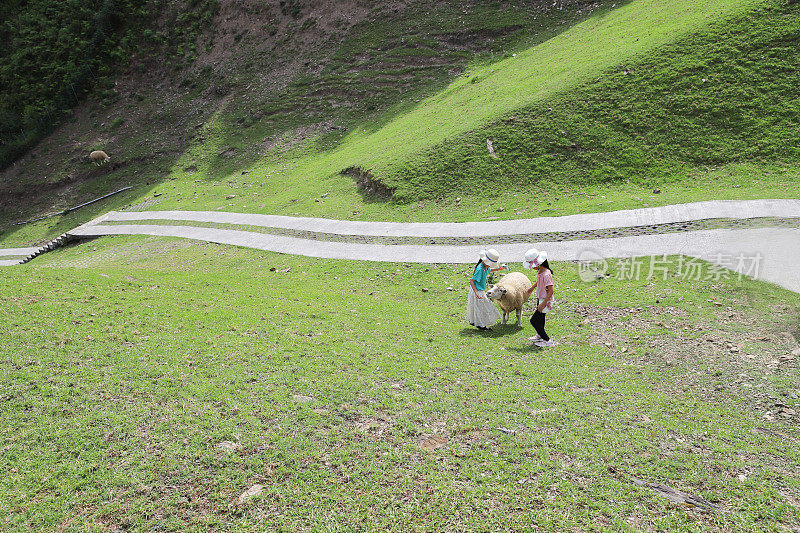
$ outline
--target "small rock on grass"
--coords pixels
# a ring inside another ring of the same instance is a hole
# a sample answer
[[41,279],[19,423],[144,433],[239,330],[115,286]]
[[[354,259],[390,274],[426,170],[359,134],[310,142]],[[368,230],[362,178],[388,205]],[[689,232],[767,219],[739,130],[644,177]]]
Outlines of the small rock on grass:
[[293,398],[297,401],[301,403],[305,403],[309,402],[316,401],[315,398],[307,396],[301,395],[293,395]]
[[238,443],[230,441],[222,441],[215,446],[228,452],[235,452],[244,448]]
[[241,505],[247,502],[256,496],[260,495],[263,491],[264,487],[258,484],[255,484],[241,494],[238,499],[238,503]]

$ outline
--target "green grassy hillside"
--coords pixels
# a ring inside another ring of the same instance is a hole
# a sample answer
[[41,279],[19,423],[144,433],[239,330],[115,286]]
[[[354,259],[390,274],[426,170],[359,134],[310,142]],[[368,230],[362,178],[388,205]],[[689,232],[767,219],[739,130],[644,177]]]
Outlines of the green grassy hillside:
[[[587,181],[639,178],[641,173],[654,174],[649,167],[630,172],[635,160],[607,161],[621,151],[626,154],[637,149],[637,142],[625,147],[595,132],[584,140],[582,167],[591,167],[589,180],[576,179],[574,162],[552,156],[553,151],[574,149],[560,138],[555,149],[550,139],[537,146],[499,139],[498,152],[504,157],[495,163],[486,150],[486,134],[497,135],[495,130],[484,130],[488,122],[510,112],[542,115],[542,109],[528,109],[535,101],[549,110],[555,97],[567,102],[586,100],[582,88],[597,75],[607,84],[606,93],[622,99],[615,72],[668,43],[680,40],[679,52],[662,51],[666,63],[657,87],[641,87],[644,76],[624,80],[626,94],[638,94],[647,89],[666,91],[687,102],[681,86],[670,87],[676,77],[684,77],[686,68],[675,64],[673,56],[677,54],[690,64],[704,54],[702,39],[716,39],[721,28],[728,28],[728,18],[754,7],[752,2],[723,2],[695,4],[639,1],[594,13],[586,19],[535,46],[498,61],[475,67],[442,90],[374,128],[371,124],[335,138],[305,145],[295,153],[283,154],[272,164],[256,162],[250,170],[278,178],[270,192],[275,210],[279,201],[303,213],[323,187],[343,189],[331,180],[331,173],[358,166],[394,190],[394,198],[402,202],[475,194],[475,180],[499,181],[497,175],[514,177],[503,181],[517,192],[544,175],[561,173],[568,185],[584,186]],[[535,125],[506,123],[508,135],[539,140],[550,133],[559,121],[545,118]],[[583,120],[603,121],[608,111],[588,101]],[[773,39],[768,20],[752,31],[762,36],[756,48]],[[781,50],[782,69],[794,73],[789,44]],[[745,159],[744,154],[731,147],[725,162]],[[190,152],[185,161],[209,160],[208,153]],[[739,101],[730,103],[756,107],[760,104],[739,93]],[[645,105],[657,110],[663,102],[641,95]],[[794,23],[786,22],[781,30],[791,38]],[[701,143],[703,151],[719,137],[715,134]],[[746,71],[736,82],[754,83]],[[784,117],[784,130],[791,131],[792,117]],[[706,35],[697,41],[684,37],[692,33]],[[668,168],[675,167],[673,160],[655,164]],[[688,96],[699,100],[708,99],[705,94]],[[716,52],[721,56],[732,53],[730,48]],[[705,121],[697,111],[694,122]],[[667,119],[661,132],[671,130]],[[471,136],[463,137],[469,130],[478,130]],[[666,177],[676,176],[674,168]],[[637,120],[632,112],[627,120]],[[581,131],[570,131],[577,138]]]
[[[131,60],[132,67],[119,76],[110,94],[90,99],[76,109],[73,117],[12,167],[0,174],[0,218],[5,224],[69,207],[124,185],[133,185],[134,192],[102,204],[105,209],[138,200],[161,181],[185,178],[184,186],[205,196],[259,161],[282,161],[286,152],[313,140],[334,145],[344,132],[367,126],[374,128],[413,107],[423,97],[444,87],[471,62],[489,63],[511,50],[520,49],[547,39],[592,13],[594,4],[578,0],[554,6],[545,2],[477,4],[411,2],[387,7],[368,8],[358,2],[338,2],[334,9],[324,4],[314,9],[295,1],[275,6],[255,2],[244,5],[222,2],[213,24],[196,41],[197,56],[169,37],[191,22],[167,9],[146,42],[166,43],[162,48],[146,46]],[[102,169],[92,167],[85,156],[93,149],[105,149],[112,157],[112,165]],[[73,219],[67,218],[53,232]]]
[[[547,324],[558,345],[542,350],[528,344],[528,323],[479,332],[463,319],[470,266],[373,263],[307,258],[181,239],[122,236],[65,246],[0,274],[0,530],[17,531],[714,531],[785,532],[800,529],[800,369],[797,358],[800,297],[776,286],[702,268],[688,277],[684,258],[664,258],[665,276],[630,276],[624,263],[610,265],[609,276],[584,283],[575,264],[553,263],[557,306]],[[477,220],[572,213],[720,198],[800,197],[798,154],[798,5],[772,0],[554,2],[328,2],[221,0],[210,26],[175,2],[114,86],[77,106],[72,117],[0,176],[0,241],[3,247],[40,242],[112,209],[207,209],[378,220]],[[702,497],[716,508],[710,512],[678,506],[635,479]],[[80,210],[19,227],[12,223],[69,207],[126,185],[133,189]],[[362,192],[344,169],[368,174],[392,191],[388,198]],[[98,147],[111,153],[112,164],[96,169],[84,157]],[[257,485],[261,492],[247,501],[241,495]]]
[[[501,121],[449,140],[379,174],[387,184],[397,188],[399,198],[412,199],[462,193],[477,183],[504,187],[525,186],[536,183],[551,185],[634,182],[652,186],[688,181],[695,171],[736,162],[796,165],[800,160],[800,31],[800,5],[782,7],[773,4],[756,10],[617,65],[593,83],[505,115]],[[486,147],[486,139],[492,139],[498,159],[491,158]]]
[[372,170],[376,174],[390,173],[393,168],[413,155],[479,126],[506,113],[578,87],[608,69],[632,60],[638,54],[668,43],[752,6],[752,2],[736,0],[697,3],[639,0],[594,15],[547,41],[504,60],[471,71],[434,96],[423,101],[414,110],[399,117],[374,133],[362,136],[357,132],[343,142],[323,164],[334,166],[356,165]]
[[[0,240],[13,244],[37,241],[64,231],[106,210],[134,204],[160,209],[212,209],[347,218],[407,220],[479,220],[618,209],[708,199],[799,197],[798,134],[798,5],[776,0],[694,3],[637,1],[628,3],[570,4],[562,11],[535,5],[512,5],[505,11],[487,5],[412,4],[396,11],[378,10],[365,14],[344,33],[319,30],[341,24],[301,14],[276,31],[275,42],[290,46],[292,31],[307,38],[319,29],[317,45],[307,48],[284,76],[267,76],[260,70],[287,60],[285,47],[262,57],[255,53],[257,40],[246,32],[233,35],[241,53],[226,64],[235,75],[227,77],[203,60],[162,89],[144,87],[114,108],[91,110],[91,118],[62,131],[3,178],[23,196],[45,176],[53,191],[28,202],[9,202],[1,215],[6,224]],[[84,211],[22,228],[7,223],[93,198],[122,185],[133,185],[135,190]],[[59,160],[60,146],[75,153],[76,144],[88,149],[111,145],[120,165],[106,170],[75,170],[77,156]],[[356,169],[392,191],[389,199],[361,192],[345,169]],[[487,139],[492,140],[497,158],[489,156]]]

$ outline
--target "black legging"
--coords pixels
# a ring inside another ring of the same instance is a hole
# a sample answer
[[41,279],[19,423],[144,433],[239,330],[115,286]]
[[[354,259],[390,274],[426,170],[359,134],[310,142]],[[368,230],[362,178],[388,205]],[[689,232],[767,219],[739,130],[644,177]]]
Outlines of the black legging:
[[549,337],[545,331],[545,320],[546,316],[545,313],[539,312],[537,309],[532,316],[530,320],[531,324],[535,329],[537,333],[543,341],[548,341]]

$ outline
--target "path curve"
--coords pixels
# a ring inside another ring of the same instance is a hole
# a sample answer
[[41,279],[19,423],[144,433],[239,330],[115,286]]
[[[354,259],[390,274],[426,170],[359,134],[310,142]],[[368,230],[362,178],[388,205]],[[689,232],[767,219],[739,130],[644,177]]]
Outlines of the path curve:
[[[742,272],[748,265],[736,265],[732,259],[743,256],[760,258],[755,278],[773,282],[800,293],[800,227],[772,227],[741,229],[719,229],[618,237],[504,244],[504,236],[631,227],[710,219],[753,219],[769,217],[800,221],[800,200],[779,200],[714,201],[600,213],[485,222],[447,223],[404,223],[349,221],[223,212],[166,211],[110,212],[67,233],[66,238],[80,238],[110,235],[150,235],[180,237],[319,258],[422,263],[470,263],[475,261],[481,245],[460,246],[411,244],[386,245],[357,242],[337,242],[215,227],[201,227],[145,223],[159,220],[256,226],[351,236],[452,237],[483,237],[483,246],[498,248],[505,262],[521,261],[527,248],[533,246],[547,250],[554,259],[569,261],[680,254],[702,259]],[[9,250],[31,250],[27,249],[0,250],[0,257],[10,256]]]
[[710,201],[598,213],[493,221],[450,223],[445,222],[415,223],[336,220],[330,219],[208,211],[166,211],[110,212],[90,222],[90,226],[106,221],[176,220],[259,226],[345,235],[431,237],[488,237],[519,234],[579,231],[649,225],[720,218],[743,219],[769,217],[800,217],[800,200],[788,199],[773,200],[721,201]]

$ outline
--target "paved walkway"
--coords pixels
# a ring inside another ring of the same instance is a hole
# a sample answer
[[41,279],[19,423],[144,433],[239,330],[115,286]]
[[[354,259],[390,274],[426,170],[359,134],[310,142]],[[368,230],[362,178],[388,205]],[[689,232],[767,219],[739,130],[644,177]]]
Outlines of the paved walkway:
[[[525,250],[532,246],[547,250],[553,259],[571,261],[681,254],[702,259],[800,292],[800,227],[772,227],[741,229],[718,229],[582,240],[535,241],[504,244],[504,236],[631,227],[710,219],[754,219],[759,218],[800,219],[800,200],[752,200],[748,201],[715,201],[603,213],[502,221],[455,223],[400,223],[351,221],[218,212],[171,211],[111,212],[69,232],[72,237],[90,237],[108,235],[154,235],[187,238],[320,258],[426,263],[470,263],[476,261],[481,245],[389,245],[358,242],[338,242],[216,227],[198,227],[187,225],[160,225],[151,221],[184,221],[192,223],[235,224],[354,236],[459,237],[484,237],[482,246],[497,248],[506,263],[522,261]],[[8,250],[0,250],[0,256],[9,256]]]
[[800,200],[749,200],[745,201],[711,201],[599,213],[496,221],[453,223],[408,223],[353,221],[222,212],[174,211],[112,212],[92,221],[89,225],[108,221],[175,220],[260,226],[346,235],[433,237],[459,237],[494,236],[569,231],[578,231],[648,225],[720,218],[744,219],[768,217],[800,217]]
[[23,248],[14,248],[0,249],[0,257],[13,257],[17,256],[19,258],[9,259],[0,259],[0,266],[12,266],[21,263],[25,257],[37,252],[41,248],[37,247],[27,247]]

